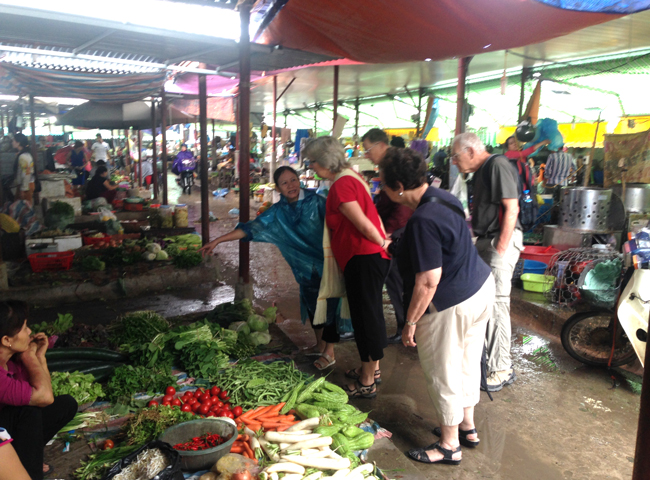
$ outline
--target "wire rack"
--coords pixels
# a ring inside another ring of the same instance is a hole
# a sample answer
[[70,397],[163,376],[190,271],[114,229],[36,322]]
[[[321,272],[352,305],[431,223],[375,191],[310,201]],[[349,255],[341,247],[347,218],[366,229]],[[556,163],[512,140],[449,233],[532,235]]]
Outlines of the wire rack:
[[587,273],[598,263],[609,260],[622,260],[622,256],[610,247],[603,245],[604,248],[574,248],[555,254],[551,260],[545,274],[555,278],[554,286],[546,294],[547,298],[552,302],[562,306],[572,307],[581,302],[587,302],[598,308],[612,308],[615,301],[616,293],[620,287],[620,272],[611,288],[605,291],[597,291],[591,290],[587,292],[582,288]]

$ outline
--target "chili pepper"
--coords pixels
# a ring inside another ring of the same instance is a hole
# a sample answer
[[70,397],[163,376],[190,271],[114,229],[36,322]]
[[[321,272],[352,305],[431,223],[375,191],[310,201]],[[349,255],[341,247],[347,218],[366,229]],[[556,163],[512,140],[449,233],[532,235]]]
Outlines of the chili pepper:
[[202,450],[215,447],[225,442],[225,440],[218,434],[207,433],[199,437],[194,437],[189,441],[182,443],[177,444],[172,447],[176,450],[183,451],[193,450],[192,451]]

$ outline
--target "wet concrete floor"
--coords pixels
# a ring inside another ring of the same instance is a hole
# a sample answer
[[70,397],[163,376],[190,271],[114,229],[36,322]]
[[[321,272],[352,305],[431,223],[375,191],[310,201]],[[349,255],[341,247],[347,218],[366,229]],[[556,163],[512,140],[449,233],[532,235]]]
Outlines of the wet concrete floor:
[[[464,449],[460,467],[424,465],[407,459],[401,452],[433,443],[436,439],[430,432],[438,423],[426,389],[416,350],[394,345],[387,347],[381,366],[383,381],[377,399],[354,401],[358,407],[371,413],[371,417],[392,434],[392,442],[398,449],[380,450],[378,461],[390,478],[464,479],[539,480],[573,479],[578,480],[627,479],[631,477],[640,399],[624,381],[616,388],[612,388],[612,380],[606,371],[585,366],[569,358],[556,337],[546,338],[518,324],[530,324],[530,319],[513,315],[513,358],[518,380],[495,395],[492,403],[484,392],[476,409],[476,421],[481,443],[477,450]],[[126,299],[122,302],[84,304],[37,310],[32,317],[37,321],[52,319],[57,312],[70,311],[78,322],[107,322],[121,312],[139,309],[152,309],[170,316],[209,310],[218,303],[232,300],[237,277],[238,255],[237,241],[217,247],[217,254],[223,265],[224,281],[218,286],[202,285],[190,290],[172,291],[146,298]],[[253,243],[251,247],[251,276],[254,283],[255,304],[263,307],[275,302],[285,320],[279,325],[299,348],[313,344],[312,330],[299,322],[298,287],[288,266],[275,246]],[[225,199],[210,199],[211,210],[220,220],[211,224],[211,237],[231,231],[238,222],[226,213],[237,204],[237,197],[232,193]],[[329,379],[340,384],[344,383],[344,371],[357,366],[359,361],[354,342],[345,342],[336,347],[336,363]],[[200,215],[198,190],[190,196],[180,196],[174,191],[170,196],[173,202],[188,203],[192,220]],[[391,307],[385,296],[386,323],[389,335],[394,332],[395,322]],[[307,358],[299,356],[298,360],[315,374],[317,369],[309,366]]]

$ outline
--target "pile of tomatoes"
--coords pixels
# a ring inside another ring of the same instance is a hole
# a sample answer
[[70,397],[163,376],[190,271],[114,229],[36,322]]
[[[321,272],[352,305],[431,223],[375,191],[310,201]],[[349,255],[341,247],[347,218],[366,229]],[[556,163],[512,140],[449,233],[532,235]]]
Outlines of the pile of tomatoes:
[[194,391],[186,391],[180,398],[175,396],[177,391],[172,385],[166,388],[165,394],[160,403],[154,400],[148,403],[149,407],[161,406],[180,407],[181,411],[189,412],[206,417],[227,417],[233,419],[242,415],[243,411],[241,406],[234,406],[229,402],[230,398],[227,391],[217,386],[213,386],[208,389],[199,388]]

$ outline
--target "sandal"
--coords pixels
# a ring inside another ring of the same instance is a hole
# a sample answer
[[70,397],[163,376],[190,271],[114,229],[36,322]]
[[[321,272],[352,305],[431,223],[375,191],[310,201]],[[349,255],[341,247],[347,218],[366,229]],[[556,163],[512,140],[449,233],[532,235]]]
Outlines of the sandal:
[[362,384],[356,380],[354,389],[350,389],[349,385],[345,385],[343,388],[346,392],[350,398],[361,398],[372,399],[376,397],[377,395],[376,383],[373,382],[372,384],[367,386]]
[[[320,354],[320,358],[315,361],[313,365],[317,370],[321,371],[333,366],[336,362],[336,360],[331,358],[328,354],[324,353]],[[326,364],[321,360],[323,359],[327,362]]]
[[[424,463],[432,464],[441,463],[439,464],[459,465],[462,459],[454,460],[453,455],[461,451],[461,447],[460,446],[455,450],[444,449],[439,442],[433,444],[423,448],[413,449],[407,452],[407,455],[414,460]],[[436,449],[443,454],[443,458],[435,461],[431,461],[426,451]]]
[[[359,369],[357,367],[356,369],[352,369],[345,372],[345,376],[348,378],[355,380],[359,380],[360,378],[360,374],[357,370]],[[377,369],[374,373],[374,382],[377,384],[381,384],[382,380],[381,379],[381,373],[380,369]]]
[[[471,448],[476,448],[479,444],[481,440],[476,440],[476,441],[468,439],[467,436],[473,434],[477,434],[476,428],[468,430],[458,430],[459,434],[459,438],[460,444],[466,447]],[[432,433],[438,437],[442,437],[441,428],[437,427],[433,429]]]

